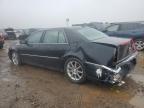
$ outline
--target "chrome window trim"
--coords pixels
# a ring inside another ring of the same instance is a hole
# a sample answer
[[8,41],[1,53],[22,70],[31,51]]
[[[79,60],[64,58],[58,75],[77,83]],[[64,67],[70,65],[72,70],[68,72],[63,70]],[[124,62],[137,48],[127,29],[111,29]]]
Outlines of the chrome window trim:
[[[58,38],[59,36],[59,32],[63,32],[64,36],[64,37],[66,41],[65,43],[43,43],[43,41],[39,44],[69,44],[68,41],[67,37],[64,31],[65,30],[45,30],[44,38],[47,31],[57,31],[58,33]],[[37,44],[37,43],[36,42],[36,44]]]
[[60,59],[60,57],[58,57],[46,56],[35,55],[29,54],[19,54],[22,55],[26,56],[39,57],[45,58],[56,59]]
[[67,43],[27,43],[30,44],[59,44],[57,45],[62,44],[69,44]]
[[[69,44],[68,39],[64,30],[58,30],[58,35],[59,33],[59,32],[63,32],[66,42],[64,43],[45,43],[41,42],[37,43],[27,43],[30,44],[59,44],[57,45],[63,44],[67,44],[68,45]],[[44,36],[46,31],[51,31],[49,30],[41,30],[33,32],[34,33],[42,31],[43,32],[42,36],[43,38],[43,34]],[[28,38],[27,36],[26,41]],[[54,31],[53,29],[52,31]]]

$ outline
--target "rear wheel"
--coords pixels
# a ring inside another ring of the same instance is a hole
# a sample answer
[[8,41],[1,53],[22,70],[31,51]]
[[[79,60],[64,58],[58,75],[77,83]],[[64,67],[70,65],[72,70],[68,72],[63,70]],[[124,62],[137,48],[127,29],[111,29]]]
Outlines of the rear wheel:
[[65,63],[64,70],[65,68],[65,73],[69,80],[74,83],[84,83],[86,80],[86,75],[84,67],[82,63],[79,59],[75,58],[69,58]]
[[11,57],[12,63],[15,65],[21,65],[21,62],[18,54],[16,53],[18,52],[13,51]]
[[144,40],[136,40],[135,43],[136,49],[139,51],[144,50]]

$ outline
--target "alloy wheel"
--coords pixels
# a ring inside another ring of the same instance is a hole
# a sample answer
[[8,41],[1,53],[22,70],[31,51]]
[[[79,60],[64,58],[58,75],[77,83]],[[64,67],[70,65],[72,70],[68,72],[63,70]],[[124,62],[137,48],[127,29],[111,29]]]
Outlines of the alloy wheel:
[[78,62],[74,60],[73,61],[69,61],[66,68],[68,76],[73,80],[76,81],[82,80],[80,79],[82,78],[84,73],[83,70],[82,65]]
[[144,49],[144,41],[140,40],[139,40],[135,42],[136,49],[139,51],[140,51]]

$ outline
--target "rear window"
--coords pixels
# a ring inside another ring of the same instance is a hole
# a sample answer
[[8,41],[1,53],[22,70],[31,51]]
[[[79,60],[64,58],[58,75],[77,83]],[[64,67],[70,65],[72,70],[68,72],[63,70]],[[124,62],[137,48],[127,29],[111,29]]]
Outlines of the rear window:
[[96,40],[102,38],[109,37],[107,35],[95,29],[88,27],[82,27],[84,28],[79,28],[77,31],[86,38],[91,41],[94,40]]

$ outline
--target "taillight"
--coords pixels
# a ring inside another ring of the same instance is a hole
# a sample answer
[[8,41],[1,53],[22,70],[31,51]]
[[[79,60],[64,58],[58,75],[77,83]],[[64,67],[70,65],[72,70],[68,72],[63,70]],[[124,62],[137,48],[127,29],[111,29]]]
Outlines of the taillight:
[[123,42],[119,45],[126,45],[130,42],[128,41],[124,41],[126,42]]

